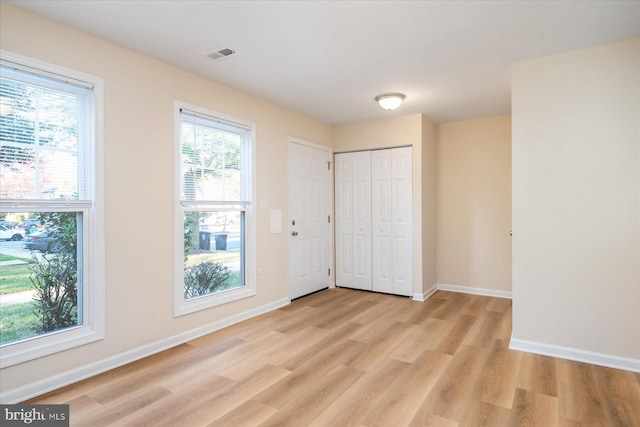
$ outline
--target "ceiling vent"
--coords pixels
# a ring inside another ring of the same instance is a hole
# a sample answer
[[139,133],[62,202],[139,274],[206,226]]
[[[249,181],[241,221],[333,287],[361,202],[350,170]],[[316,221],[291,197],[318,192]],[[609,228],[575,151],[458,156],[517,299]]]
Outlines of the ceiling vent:
[[207,56],[215,60],[221,59],[232,56],[236,54],[236,51],[233,50],[229,48],[224,48],[215,51]]

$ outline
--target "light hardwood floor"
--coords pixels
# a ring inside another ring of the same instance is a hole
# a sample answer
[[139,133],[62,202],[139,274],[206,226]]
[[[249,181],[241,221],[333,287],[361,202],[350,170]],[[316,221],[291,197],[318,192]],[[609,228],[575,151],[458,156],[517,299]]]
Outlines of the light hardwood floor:
[[581,426],[640,426],[640,374],[508,350],[511,329],[511,300],[438,291],[425,302],[414,302],[407,298],[343,289],[331,289],[299,300],[285,307],[32,400],[28,403],[70,403],[71,425],[86,426],[120,425],[125,426],[341,426]]

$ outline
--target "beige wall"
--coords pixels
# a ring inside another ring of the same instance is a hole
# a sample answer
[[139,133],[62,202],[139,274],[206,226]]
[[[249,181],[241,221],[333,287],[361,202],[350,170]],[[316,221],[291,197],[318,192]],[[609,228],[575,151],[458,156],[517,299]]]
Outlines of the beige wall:
[[513,339],[521,340],[605,354],[614,357],[640,360],[640,38],[556,55],[516,64],[513,68],[512,110],[513,120]]
[[106,340],[4,369],[1,373],[3,392],[166,338],[241,312],[288,298],[287,268],[287,234],[269,234],[269,210],[257,210],[257,266],[264,269],[264,280],[257,282],[257,296],[177,318],[173,316],[173,275],[174,143],[174,100],[179,100],[256,123],[257,163],[257,200],[268,196],[271,209],[287,210],[287,141],[290,136],[329,146],[333,144],[333,128],[326,125],[170,66],[7,5],[0,2],[0,47],[9,51],[104,78],[104,129],[106,268]]
[[427,294],[435,290],[437,283],[437,276],[436,253],[437,244],[436,217],[436,182],[437,160],[436,154],[437,150],[437,125],[430,121],[427,117],[422,115],[422,207],[421,211],[422,221],[422,286],[421,290],[423,297]]
[[500,116],[489,118],[440,124],[438,128],[436,209],[437,227],[437,283],[442,284],[510,292],[511,288],[511,238],[509,234],[511,227],[511,116]]
[[[413,160],[413,248],[413,270],[414,294],[422,294],[435,284],[431,277],[435,277],[435,271],[427,271],[423,281],[423,269],[433,268],[435,261],[424,258],[423,249],[430,256],[435,253],[435,241],[425,239],[435,235],[435,229],[432,218],[436,215],[432,202],[424,211],[425,204],[433,198],[435,159],[435,125],[426,117],[420,114],[374,121],[342,125],[335,127],[335,140],[334,151],[338,152],[411,145]],[[427,189],[425,194],[422,187]]]

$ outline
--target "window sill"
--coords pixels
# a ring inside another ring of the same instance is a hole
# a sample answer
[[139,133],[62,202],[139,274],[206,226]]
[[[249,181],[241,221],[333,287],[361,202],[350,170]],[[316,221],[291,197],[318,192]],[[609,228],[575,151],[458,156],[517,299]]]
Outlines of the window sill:
[[188,301],[184,300],[183,295],[176,295],[175,312],[173,317],[177,317],[203,310],[209,308],[225,304],[242,299],[257,295],[256,294],[255,288],[245,285],[245,286],[207,296],[196,298]]
[[4,368],[21,363],[26,362],[66,350],[77,347],[96,341],[104,339],[104,333],[86,327],[80,326],[17,342],[4,345],[0,350],[0,367]]

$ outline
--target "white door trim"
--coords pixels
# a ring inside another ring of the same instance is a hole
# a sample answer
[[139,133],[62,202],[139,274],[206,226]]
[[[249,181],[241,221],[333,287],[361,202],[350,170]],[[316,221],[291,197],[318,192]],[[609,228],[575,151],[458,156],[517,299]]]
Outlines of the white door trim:
[[325,151],[331,155],[333,154],[332,148],[322,145],[314,143],[297,138],[289,137],[288,140],[289,143],[295,143],[297,144],[306,146]]

